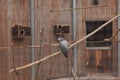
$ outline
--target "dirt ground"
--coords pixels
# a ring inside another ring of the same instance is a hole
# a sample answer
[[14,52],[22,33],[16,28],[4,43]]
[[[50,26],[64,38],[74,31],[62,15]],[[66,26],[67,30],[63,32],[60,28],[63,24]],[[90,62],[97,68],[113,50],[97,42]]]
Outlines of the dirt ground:
[[67,77],[61,78],[51,79],[54,80],[120,80],[120,77],[111,76],[111,75],[97,74],[88,74],[90,75],[80,77],[76,77],[76,79],[75,79],[72,77]]

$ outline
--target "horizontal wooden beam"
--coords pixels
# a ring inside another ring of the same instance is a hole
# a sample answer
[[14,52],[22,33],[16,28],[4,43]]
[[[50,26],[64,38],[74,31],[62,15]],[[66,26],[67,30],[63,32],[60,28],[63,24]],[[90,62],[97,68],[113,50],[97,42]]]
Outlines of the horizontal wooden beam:
[[[17,48],[40,48],[40,45],[27,46],[15,46],[11,45],[10,47],[8,46],[4,47],[0,47],[0,51],[2,49],[4,49]],[[49,47],[58,47],[60,45],[57,43],[54,43],[50,44],[45,44],[41,46],[42,48]],[[69,41],[69,45],[75,42],[76,41]]]
[[[93,35],[100,30],[105,27],[106,27],[107,23],[108,24],[117,18],[120,17],[120,14],[118,14],[118,15],[114,17],[102,25],[92,32],[80,39],[74,43],[69,46],[69,49],[76,45],[85,40],[89,37]],[[54,56],[58,55],[62,52],[61,51],[57,51],[59,52],[56,52],[41,59],[36,61],[23,66],[15,68],[10,70],[9,72],[14,72],[15,71],[24,69],[32,66],[40,63],[48,59],[53,57]]]
[[73,10],[86,9],[92,8],[103,7],[107,7],[109,5],[97,5],[95,6],[90,6],[77,8],[70,8],[58,10],[51,10],[48,12],[54,12],[67,11]]

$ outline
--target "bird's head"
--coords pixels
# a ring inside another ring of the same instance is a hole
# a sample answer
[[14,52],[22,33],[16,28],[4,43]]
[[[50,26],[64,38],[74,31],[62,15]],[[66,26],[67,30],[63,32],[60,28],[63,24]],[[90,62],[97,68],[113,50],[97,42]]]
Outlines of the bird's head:
[[59,37],[58,40],[59,41],[63,41],[65,39],[63,37]]

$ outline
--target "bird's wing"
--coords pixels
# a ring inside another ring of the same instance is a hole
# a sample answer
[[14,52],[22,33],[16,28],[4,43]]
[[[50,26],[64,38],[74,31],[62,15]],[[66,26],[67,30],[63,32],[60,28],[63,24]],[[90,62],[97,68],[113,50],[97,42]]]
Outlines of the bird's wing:
[[66,47],[67,49],[68,45],[68,42],[65,40],[61,42],[61,45]]
[[64,47],[60,47],[62,52],[65,57],[68,57],[67,52],[68,52],[67,48],[63,46]]
[[68,57],[67,53],[68,51],[68,42],[64,40],[65,41],[60,42],[60,47],[62,52],[65,57]]

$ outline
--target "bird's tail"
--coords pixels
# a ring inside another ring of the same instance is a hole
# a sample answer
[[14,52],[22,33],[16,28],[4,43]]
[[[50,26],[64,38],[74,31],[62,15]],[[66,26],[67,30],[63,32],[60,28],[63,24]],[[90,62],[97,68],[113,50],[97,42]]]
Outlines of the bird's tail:
[[68,55],[67,53],[66,53],[63,54],[67,59]]

